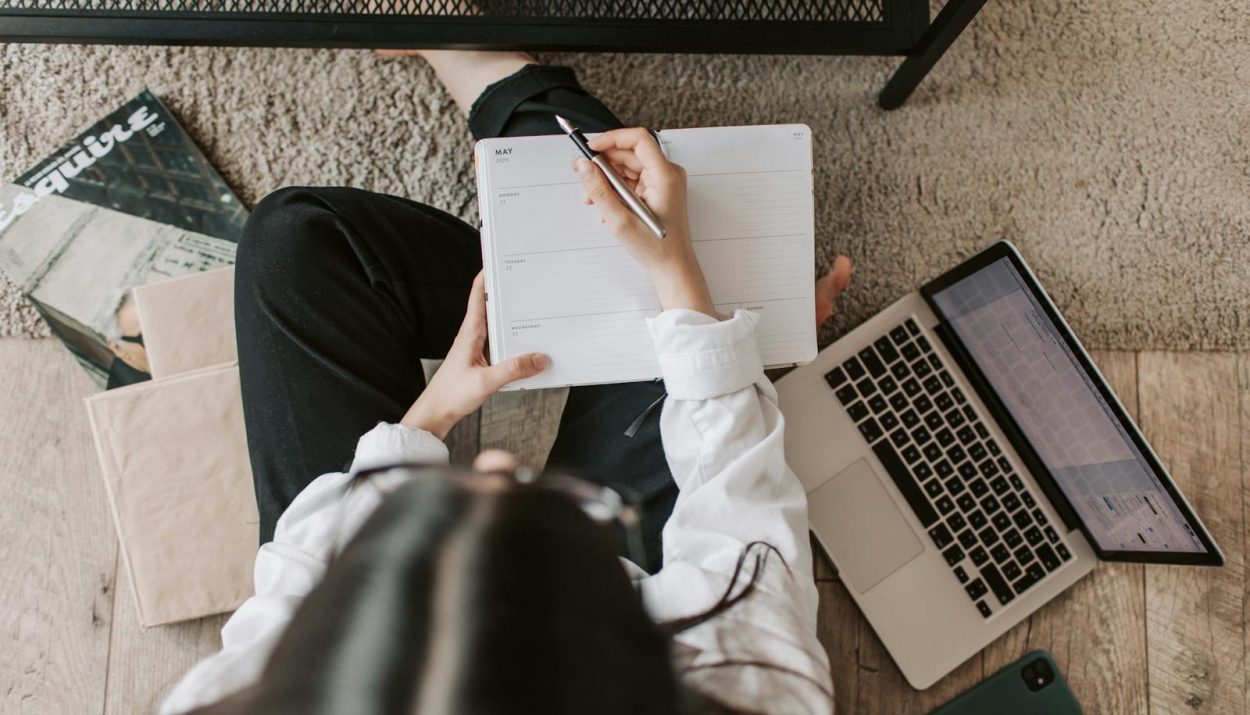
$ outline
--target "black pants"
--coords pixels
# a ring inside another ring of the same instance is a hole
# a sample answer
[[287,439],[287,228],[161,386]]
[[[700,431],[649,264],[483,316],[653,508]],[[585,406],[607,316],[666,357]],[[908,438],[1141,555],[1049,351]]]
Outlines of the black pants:
[[[380,421],[398,422],[425,386],[419,359],[444,358],[464,316],[471,283],[481,267],[479,236],[475,228],[444,212],[406,199],[344,188],[286,188],[267,196],[255,209],[245,227],[236,265],[235,310],[245,423],[259,509],[261,543],[271,540],[278,516],[314,477],[349,465],[359,437]],[[659,382],[572,388],[547,466],[599,481],[616,489],[641,507],[649,571],[660,567],[659,534],[677,496],[659,436],[659,409],[652,410],[631,438],[625,432],[664,392]],[[475,137],[558,134],[552,115],[558,112],[590,131],[621,126],[614,114],[580,87],[570,69],[531,65],[488,88],[473,106],[468,123]]]

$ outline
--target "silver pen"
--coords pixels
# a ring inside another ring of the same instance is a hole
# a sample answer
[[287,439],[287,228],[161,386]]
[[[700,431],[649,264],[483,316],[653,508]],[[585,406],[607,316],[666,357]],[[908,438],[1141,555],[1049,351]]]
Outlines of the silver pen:
[[582,132],[562,116],[554,115],[558,125],[566,132],[586,158],[600,168],[616,193],[625,204],[658,238],[666,237],[666,232],[659,220],[646,204],[630,188],[607,160],[592,149]]

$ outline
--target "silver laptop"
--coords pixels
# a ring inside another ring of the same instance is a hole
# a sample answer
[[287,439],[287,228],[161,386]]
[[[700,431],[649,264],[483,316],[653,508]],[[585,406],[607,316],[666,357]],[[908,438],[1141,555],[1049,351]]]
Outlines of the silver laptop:
[[1221,566],[1222,554],[1015,248],[1003,240],[887,308],[776,383],[786,424],[786,457],[808,492],[811,529],[910,685],[927,688],[1094,568],[1096,559]]

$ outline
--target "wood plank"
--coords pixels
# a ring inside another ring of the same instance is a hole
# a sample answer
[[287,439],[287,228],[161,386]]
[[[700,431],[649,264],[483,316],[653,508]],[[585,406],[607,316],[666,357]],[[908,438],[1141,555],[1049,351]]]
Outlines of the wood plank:
[[1149,697],[1151,713],[1245,713],[1247,704],[1245,670],[1245,547],[1246,531],[1237,356],[1232,354],[1176,353],[1142,353],[1139,358],[1139,394],[1142,430],[1224,552],[1227,564],[1221,569],[1153,566],[1146,569],[1147,638],[1149,645]]
[[[1238,355],[1239,375],[1239,401],[1240,405],[1239,430],[1241,437],[1240,457],[1241,461],[1241,474],[1243,489],[1250,490],[1250,353],[1242,353]],[[1242,662],[1243,680],[1243,687],[1250,701],[1250,659]],[[1245,524],[1250,525],[1250,496],[1243,493],[1243,517]],[[1243,597],[1250,604],[1250,569],[1246,569],[1244,581]],[[1242,652],[1250,655],[1250,623],[1245,624],[1245,641]],[[1246,535],[1246,548],[1250,551],[1250,535]],[[1246,711],[1250,711],[1249,703]]]
[[220,650],[220,631],[229,614],[147,629],[140,626],[130,581],[118,559],[117,592],[113,615],[113,632],[110,649],[107,695],[104,710],[105,715],[126,715],[156,712],[161,701],[170,688],[198,661]]
[[[1092,573],[987,648],[984,653],[984,670],[986,677],[1035,649],[1045,649],[1054,657],[1086,713],[1146,714],[1148,681],[1145,629],[1145,591],[1143,567],[1137,564],[1099,564]],[[1131,352],[1103,352],[1093,354],[1098,366],[1131,415],[1136,419],[1138,408],[1136,355]]]
[[482,408],[480,431],[481,449],[505,449],[516,455],[521,464],[542,470],[554,439],[567,395],[567,389],[544,389],[501,392],[491,397]]
[[117,545],[82,401],[96,389],[58,341],[0,339],[0,394],[6,396],[0,422],[0,559],[5,571],[0,587],[0,713],[101,713],[105,688]]

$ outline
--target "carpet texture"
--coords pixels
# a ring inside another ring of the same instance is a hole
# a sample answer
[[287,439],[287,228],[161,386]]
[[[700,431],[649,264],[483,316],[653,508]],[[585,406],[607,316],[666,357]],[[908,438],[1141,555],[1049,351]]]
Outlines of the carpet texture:
[[[1005,236],[1018,244],[1088,347],[1134,349],[1250,349],[1250,17],[1239,0],[1110,0],[1079,7],[1053,0],[1005,0],[989,4],[903,109],[883,113],[873,99],[899,60],[880,58],[623,55],[542,55],[541,60],[575,66],[585,84],[627,120],[660,128],[805,121],[815,134],[818,258],[823,262],[842,252],[856,261],[856,276],[829,339],[989,242]],[[167,103],[248,206],[285,184],[340,184],[405,195],[476,220],[469,133],[451,101],[419,59],[386,60],[363,51],[38,46],[0,45],[0,174],[11,179],[93,119],[147,85]],[[0,292],[0,335],[36,336],[47,333],[7,283]]]

